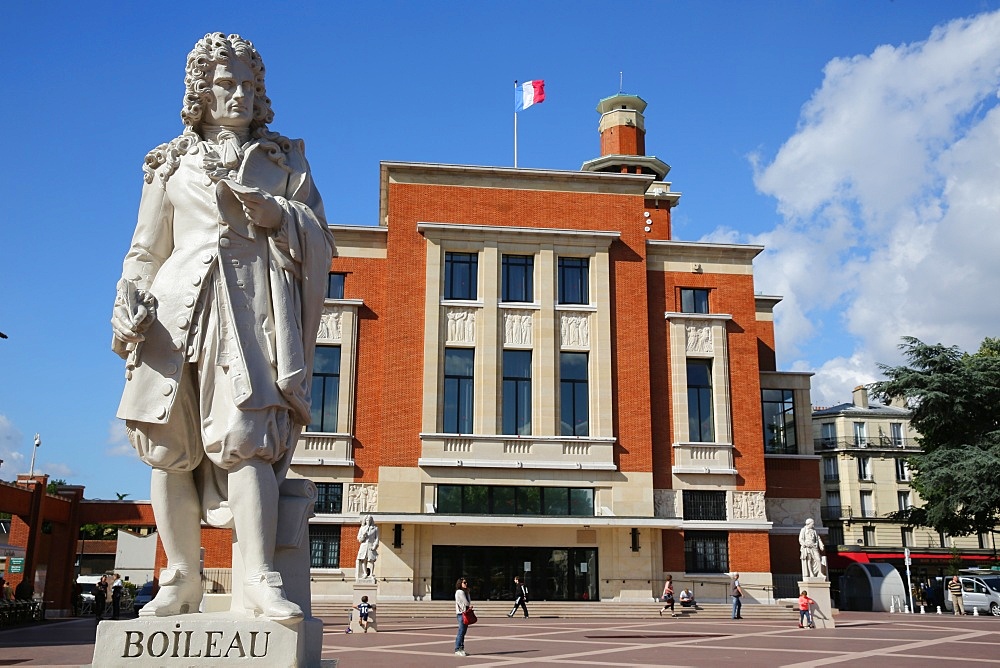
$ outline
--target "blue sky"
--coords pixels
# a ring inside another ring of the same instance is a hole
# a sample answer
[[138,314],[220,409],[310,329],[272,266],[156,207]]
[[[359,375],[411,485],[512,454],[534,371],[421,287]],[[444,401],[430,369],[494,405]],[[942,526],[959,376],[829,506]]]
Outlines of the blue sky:
[[647,152],[670,163],[673,189],[684,193],[673,221],[677,239],[766,244],[769,250],[757,258],[757,291],[786,297],[777,308],[779,368],[814,371],[814,404],[848,401],[852,386],[877,378],[876,362],[896,362],[900,335],[971,348],[1000,330],[994,292],[1000,281],[1000,146],[1000,14],[1000,0],[732,1],[613,3],[592,1],[391,2],[240,3],[240,17],[220,3],[15,2],[5,4],[0,86],[9,124],[0,183],[0,330],[9,336],[0,346],[0,480],[28,471],[34,433],[43,437],[34,469],[86,486],[89,498],[148,498],[148,471],[129,450],[114,415],[123,381],[122,362],[111,352],[109,320],[115,285],[134,224],[145,151],[179,134],[184,56],[207,31],[237,32],[254,41],[264,57],[276,115],[272,129],[303,139],[332,224],[377,224],[379,160],[510,166],[512,162],[512,81],[545,78],[547,99],[519,118],[519,166],[574,170],[599,153],[597,101],[623,88],[646,99]]

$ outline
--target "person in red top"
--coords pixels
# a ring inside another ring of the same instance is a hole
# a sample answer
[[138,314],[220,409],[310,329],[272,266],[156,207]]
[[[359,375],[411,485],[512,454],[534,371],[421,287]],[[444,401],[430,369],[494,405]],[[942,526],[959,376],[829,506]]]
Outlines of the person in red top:
[[807,623],[809,628],[815,628],[810,609],[810,605],[815,605],[815,601],[807,595],[807,591],[803,590],[800,595],[798,602],[800,617],[798,628],[804,628],[803,622]]

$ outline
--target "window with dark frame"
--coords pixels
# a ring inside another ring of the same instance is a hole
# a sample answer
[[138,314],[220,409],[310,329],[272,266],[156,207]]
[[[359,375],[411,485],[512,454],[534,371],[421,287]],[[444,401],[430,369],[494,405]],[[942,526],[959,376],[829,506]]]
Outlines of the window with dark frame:
[[908,527],[901,527],[901,535],[902,545],[905,547],[913,547],[915,546],[913,533],[913,529]]
[[317,496],[314,509],[316,513],[338,514],[342,513],[343,483],[316,482]]
[[863,527],[863,542],[864,546],[875,546],[875,542],[876,538],[875,533],[875,527]]
[[683,490],[683,520],[727,520],[726,491],[692,490]]
[[729,573],[728,552],[728,533],[723,531],[698,531],[686,530],[684,536],[685,573]]
[[309,524],[310,550],[310,568],[340,568],[340,549],[341,529],[340,525],[316,524]]
[[530,435],[532,431],[531,350],[504,350],[502,357],[502,434],[507,435]]
[[839,525],[828,526],[828,543],[832,546],[844,545],[844,538],[843,527]]
[[688,405],[689,438],[690,442],[714,442],[714,429],[713,402],[711,378],[711,362],[707,360],[696,360],[692,359],[687,361],[687,383]]
[[588,488],[494,485],[458,485],[438,484],[437,489],[437,501],[436,512],[440,514],[542,515],[547,516],[594,516],[594,489]]
[[534,257],[530,255],[515,255],[503,254],[501,264],[501,302],[510,302],[530,303],[534,301],[533,284],[533,275]]
[[559,257],[558,262],[558,303],[580,305],[589,304],[589,258],[567,257]]
[[792,390],[782,389],[763,389],[762,394],[762,403],[764,438],[764,448],[766,454],[798,454],[795,424],[794,394]]
[[328,283],[326,295],[326,299],[344,299],[346,274],[338,272],[331,272],[328,276]]
[[445,352],[444,399],[444,420],[443,429],[444,433],[463,434],[473,433],[474,385],[474,348],[447,348]]
[[445,252],[445,276],[444,299],[455,300],[475,300],[477,296],[478,262],[478,253]]
[[709,308],[709,290],[697,288],[680,288],[681,300],[681,313],[687,313],[706,314],[710,313]]
[[311,395],[311,422],[306,431],[317,432],[336,433],[338,421],[339,393],[341,362],[341,346],[328,346],[322,345],[316,347],[313,365],[313,371]]
[[568,436],[589,436],[589,385],[588,354],[580,352],[560,352],[560,399],[561,435]]

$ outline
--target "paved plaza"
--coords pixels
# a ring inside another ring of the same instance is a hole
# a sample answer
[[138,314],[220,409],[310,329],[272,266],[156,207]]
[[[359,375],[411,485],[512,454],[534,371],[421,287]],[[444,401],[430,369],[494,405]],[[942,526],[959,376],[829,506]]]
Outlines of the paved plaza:
[[[786,624],[774,621],[670,619],[636,621],[541,618],[537,619],[484,619],[470,628],[465,647],[470,655],[464,658],[453,655],[454,620],[386,618],[380,621],[380,632],[345,634],[343,620],[326,619],[323,659],[338,659],[340,668],[472,666],[481,667],[528,666],[712,666],[729,665],[746,667],[856,665],[884,668],[953,665],[1000,665],[1000,618],[872,613],[841,613],[836,630],[798,630],[794,616]],[[93,620],[77,619],[0,631],[0,666],[79,666],[91,660],[95,625]]]

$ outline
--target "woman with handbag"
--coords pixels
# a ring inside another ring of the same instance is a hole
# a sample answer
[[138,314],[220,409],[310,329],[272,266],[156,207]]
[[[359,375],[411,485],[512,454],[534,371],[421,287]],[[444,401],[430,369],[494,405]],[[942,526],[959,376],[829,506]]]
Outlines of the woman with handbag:
[[677,617],[674,606],[675,606],[674,591],[672,581],[672,575],[667,575],[661,598],[664,605],[659,612],[660,616],[669,609],[672,617]]
[[468,626],[476,621],[475,615],[468,591],[468,581],[464,578],[460,578],[456,583],[455,601],[456,603],[456,616],[458,627],[455,643],[455,654],[459,656],[467,656],[464,646],[464,640]]

